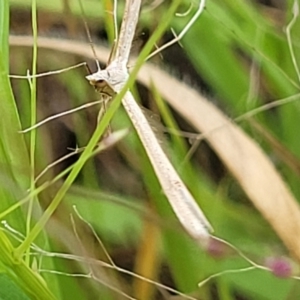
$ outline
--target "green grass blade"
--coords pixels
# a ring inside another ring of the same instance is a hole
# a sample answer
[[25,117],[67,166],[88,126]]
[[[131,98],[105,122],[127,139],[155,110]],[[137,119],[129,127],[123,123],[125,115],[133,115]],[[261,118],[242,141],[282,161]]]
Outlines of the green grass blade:
[[[0,187],[0,210],[2,211],[6,209],[16,201],[22,197],[29,186],[29,164],[26,146],[23,136],[18,132],[21,127],[17,109],[12,92],[8,76],[8,64],[9,60],[8,53],[8,36],[9,8],[8,1],[3,1],[0,5],[0,17],[1,23],[0,34],[1,38],[0,49],[0,99],[0,110],[2,115],[0,119],[0,175],[2,179]],[[20,210],[16,210],[12,216],[9,216],[10,225],[21,230],[24,226],[24,218]]]

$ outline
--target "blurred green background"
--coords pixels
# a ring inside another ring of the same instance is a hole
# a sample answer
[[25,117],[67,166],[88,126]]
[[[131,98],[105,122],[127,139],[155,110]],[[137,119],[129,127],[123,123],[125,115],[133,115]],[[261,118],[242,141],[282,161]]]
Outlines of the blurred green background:
[[[213,244],[203,250],[181,229],[161,189],[141,144],[133,129],[129,134],[116,145],[97,154],[86,163],[46,227],[47,239],[38,244],[52,253],[71,253],[74,257],[43,257],[39,262],[38,269],[58,299],[126,299],[126,295],[138,299],[184,299],[184,296],[121,271],[117,268],[125,269],[177,290],[195,299],[247,300],[252,299],[299,299],[300,291],[298,280],[279,278],[264,270],[256,270],[220,275],[199,288],[197,284],[209,276],[223,271],[248,267],[249,263],[235,251],[220,243]],[[300,45],[299,38],[300,23],[297,14],[291,30],[292,52],[288,42],[287,27],[293,18],[297,1],[271,0],[267,1],[225,0],[208,0],[204,11],[182,40],[151,60],[157,66],[203,95],[233,120],[253,109],[290,96],[294,97],[290,103],[274,107],[238,123],[239,127],[256,141],[272,162],[297,199],[300,195],[299,174],[299,110],[298,95],[300,86],[297,65]],[[161,138],[172,161],[213,225],[216,235],[233,244],[255,262],[263,265],[272,257],[288,257],[289,253],[266,221],[255,209],[240,186],[205,140],[196,147],[187,162],[182,163],[195,140],[162,132]],[[19,116],[13,108],[3,111],[1,138],[3,159],[0,174],[4,199],[12,199],[1,206],[1,212],[21,198],[29,186],[28,169],[32,166],[27,158],[30,141],[30,134],[15,136],[16,128],[30,127],[30,89],[27,80],[10,79]],[[77,148],[86,146],[96,126],[99,107],[95,106],[50,122],[37,129],[35,172],[36,176],[53,162]],[[85,79],[87,72],[83,67],[59,74],[39,78],[37,82],[37,116],[38,120],[100,98]],[[82,14],[77,0],[38,0],[37,5],[38,36],[67,42],[73,40],[86,45],[87,51],[91,51],[82,19]],[[94,44],[111,48],[113,37],[112,2],[107,0],[82,0],[86,19]],[[163,20],[171,1],[145,1],[132,50],[134,54],[138,53],[154,30]],[[154,90],[148,89],[137,83],[134,91],[143,106],[161,118],[162,125],[186,132],[195,132],[191,125],[170,107],[163,111],[159,107]],[[46,47],[38,48],[37,73],[60,69],[85,61],[95,71],[95,62],[66,49],[64,53]],[[31,0],[10,0],[9,33],[15,35],[32,36]],[[14,45],[9,48],[9,74],[25,74],[32,65],[32,47]],[[174,17],[171,25],[178,34],[199,6],[197,1],[182,1],[178,11],[185,15]],[[79,159],[77,154],[54,166],[37,183],[37,187],[50,181]],[[66,177],[61,179],[38,195],[42,210],[49,205]],[[113,131],[133,126],[121,107],[114,116],[111,125]],[[24,233],[24,210],[18,210],[6,218],[11,226]],[[173,38],[169,29],[159,42],[160,46]],[[5,24],[3,17],[2,54],[8,51],[4,37]],[[106,267],[94,260],[111,264],[107,252],[117,267]],[[120,1],[117,20],[121,20],[124,3]],[[170,93],[176,93],[176,87],[170,87]],[[293,265],[293,275],[297,275],[297,268]],[[168,122],[167,117],[172,117],[173,122]],[[6,292],[2,299],[9,299]],[[21,126],[15,123],[19,118]]]

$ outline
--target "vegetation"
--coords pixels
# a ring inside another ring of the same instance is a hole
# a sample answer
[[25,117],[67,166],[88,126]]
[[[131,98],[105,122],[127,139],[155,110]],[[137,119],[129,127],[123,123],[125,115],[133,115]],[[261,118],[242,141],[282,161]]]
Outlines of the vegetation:
[[[300,247],[298,236],[300,231],[299,138],[298,128],[300,77],[298,65],[300,44],[298,40],[300,27],[298,1],[268,1],[268,5],[252,0],[206,0],[206,8],[180,41],[182,49],[177,42],[143,64],[143,57],[157,44],[162,46],[172,39],[171,26],[178,35],[196,13],[199,5],[198,1],[144,2],[132,51],[140,59],[128,66],[132,72],[134,65],[143,65],[140,72],[131,77],[133,93],[143,106],[155,112],[149,116],[170,159],[214,228],[213,238],[206,248],[190,237],[181,227],[161,189],[147,156],[121,104],[121,97],[116,97],[98,123],[99,97],[85,78],[87,72],[84,67],[64,69],[86,61],[94,72],[94,55],[88,41],[82,17],[86,20],[101,64],[107,62],[114,38],[113,1],[82,1],[83,13],[78,0],[50,1],[9,0],[0,2],[0,94],[1,98],[0,139],[0,214],[2,222],[0,233],[0,299],[166,299],[273,299],[298,299],[300,293],[297,263],[300,259]],[[50,116],[58,116],[35,129],[21,132]],[[118,22],[122,20],[123,4],[118,5]],[[80,106],[84,108],[64,116],[60,114]],[[152,122],[158,114],[162,120]],[[39,77],[28,75],[46,73]],[[113,135],[107,135],[108,126]],[[23,79],[11,75],[24,75]],[[180,13],[174,15],[172,9]]]

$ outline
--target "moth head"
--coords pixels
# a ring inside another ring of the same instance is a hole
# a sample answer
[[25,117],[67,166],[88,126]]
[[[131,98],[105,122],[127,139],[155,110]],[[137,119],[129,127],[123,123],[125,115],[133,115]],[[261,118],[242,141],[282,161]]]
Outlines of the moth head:
[[112,96],[114,93],[112,89],[107,82],[107,80],[109,76],[106,70],[101,70],[97,72],[86,76],[86,79],[89,80],[90,83],[99,93],[107,95]]

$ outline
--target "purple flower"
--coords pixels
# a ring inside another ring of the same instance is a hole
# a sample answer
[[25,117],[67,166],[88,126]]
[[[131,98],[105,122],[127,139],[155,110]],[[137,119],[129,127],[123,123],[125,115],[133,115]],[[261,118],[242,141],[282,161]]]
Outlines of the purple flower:
[[293,268],[291,262],[291,261],[284,257],[270,257],[266,260],[265,264],[271,271],[275,276],[282,278],[287,278],[292,276]]
[[209,241],[206,248],[207,253],[211,255],[212,257],[217,258],[223,258],[223,257],[228,255],[231,252],[228,246],[229,245],[227,245],[221,241],[212,237]]

